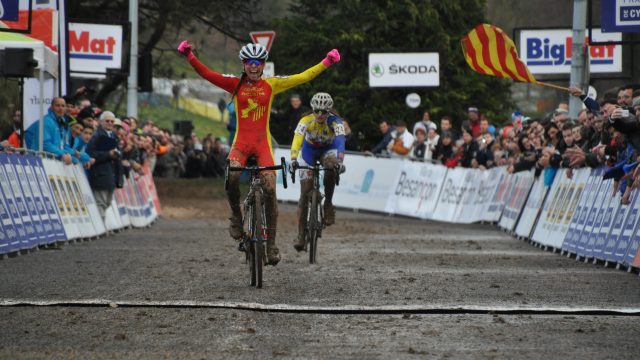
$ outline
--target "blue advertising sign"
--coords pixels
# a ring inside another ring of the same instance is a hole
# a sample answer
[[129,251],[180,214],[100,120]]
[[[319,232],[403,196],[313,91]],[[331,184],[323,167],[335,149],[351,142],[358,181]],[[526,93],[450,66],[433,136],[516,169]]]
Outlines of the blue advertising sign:
[[4,208],[7,212],[3,215],[3,226],[9,237],[9,246],[5,249],[1,250],[5,253],[17,251],[23,248],[22,247],[23,243],[28,243],[28,237],[22,222],[22,218],[15,199],[13,193],[7,173],[5,172],[5,168],[9,163],[8,154],[0,154],[0,198],[4,199]]
[[5,21],[18,21],[19,13],[19,0],[0,0],[0,20]]
[[634,206],[631,210],[628,215],[624,225],[623,230],[619,237],[617,245],[613,255],[613,260],[621,264],[625,259],[626,254],[631,242],[637,224],[638,212],[638,208]]
[[602,0],[601,7],[602,14],[601,19],[601,27],[603,32],[640,32],[640,1],[636,0]]

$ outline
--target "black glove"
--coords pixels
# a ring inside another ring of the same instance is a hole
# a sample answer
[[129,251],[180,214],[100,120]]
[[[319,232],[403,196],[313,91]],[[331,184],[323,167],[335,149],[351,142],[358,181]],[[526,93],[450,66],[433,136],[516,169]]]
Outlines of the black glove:
[[299,165],[296,159],[292,159],[289,165],[289,172],[292,174],[296,171]]
[[346,169],[345,165],[342,163],[340,163],[339,166],[339,173],[341,174],[345,173]]

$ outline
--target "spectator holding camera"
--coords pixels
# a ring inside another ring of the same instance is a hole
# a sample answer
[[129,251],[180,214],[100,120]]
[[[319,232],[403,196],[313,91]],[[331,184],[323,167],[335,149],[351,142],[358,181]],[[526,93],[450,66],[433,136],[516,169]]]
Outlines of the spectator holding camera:
[[122,175],[120,169],[120,159],[121,153],[118,147],[118,138],[113,127],[116,121],[115,115],[109,111],[104,111],[99,118],[99,126],[89,142],[86,151],[95,161],[89,172],[89,180],[98,208],[104,220],[106,212],[112,201],[113,192],[118,185],[122,187]]
[[396,128],[391,133],[391,139],[387,146],[387,150],[392,157],[408,157],[413,146],[415,140],[413,135],[407,130],[407,126],[404,120],[396,120]]

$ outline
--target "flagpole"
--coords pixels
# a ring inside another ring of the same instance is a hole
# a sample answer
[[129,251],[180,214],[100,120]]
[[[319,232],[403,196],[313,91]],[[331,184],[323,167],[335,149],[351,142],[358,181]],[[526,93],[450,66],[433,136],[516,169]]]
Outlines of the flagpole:
[[561,90],[568,92],[572,92],[571,91],[569,88],[556,85],[548,83],[537,81],[536,84],[556,89]]

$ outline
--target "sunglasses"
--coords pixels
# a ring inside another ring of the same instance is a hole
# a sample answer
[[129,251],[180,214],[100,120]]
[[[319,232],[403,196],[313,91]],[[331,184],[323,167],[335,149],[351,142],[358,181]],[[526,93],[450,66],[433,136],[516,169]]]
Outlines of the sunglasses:
[[103,121],[106,123],[116,123],[114,122],[116,121],[107,119]]
[[246,65],[263,65],[265,62],[265,60],[259,59],[247,59],[242,62]]
[[314,110],[312,111],[316,114],[320,114],[325,115],[323,114],[328,114],[329,111],[327,110],[323,110],[317,109],[319,110]]

